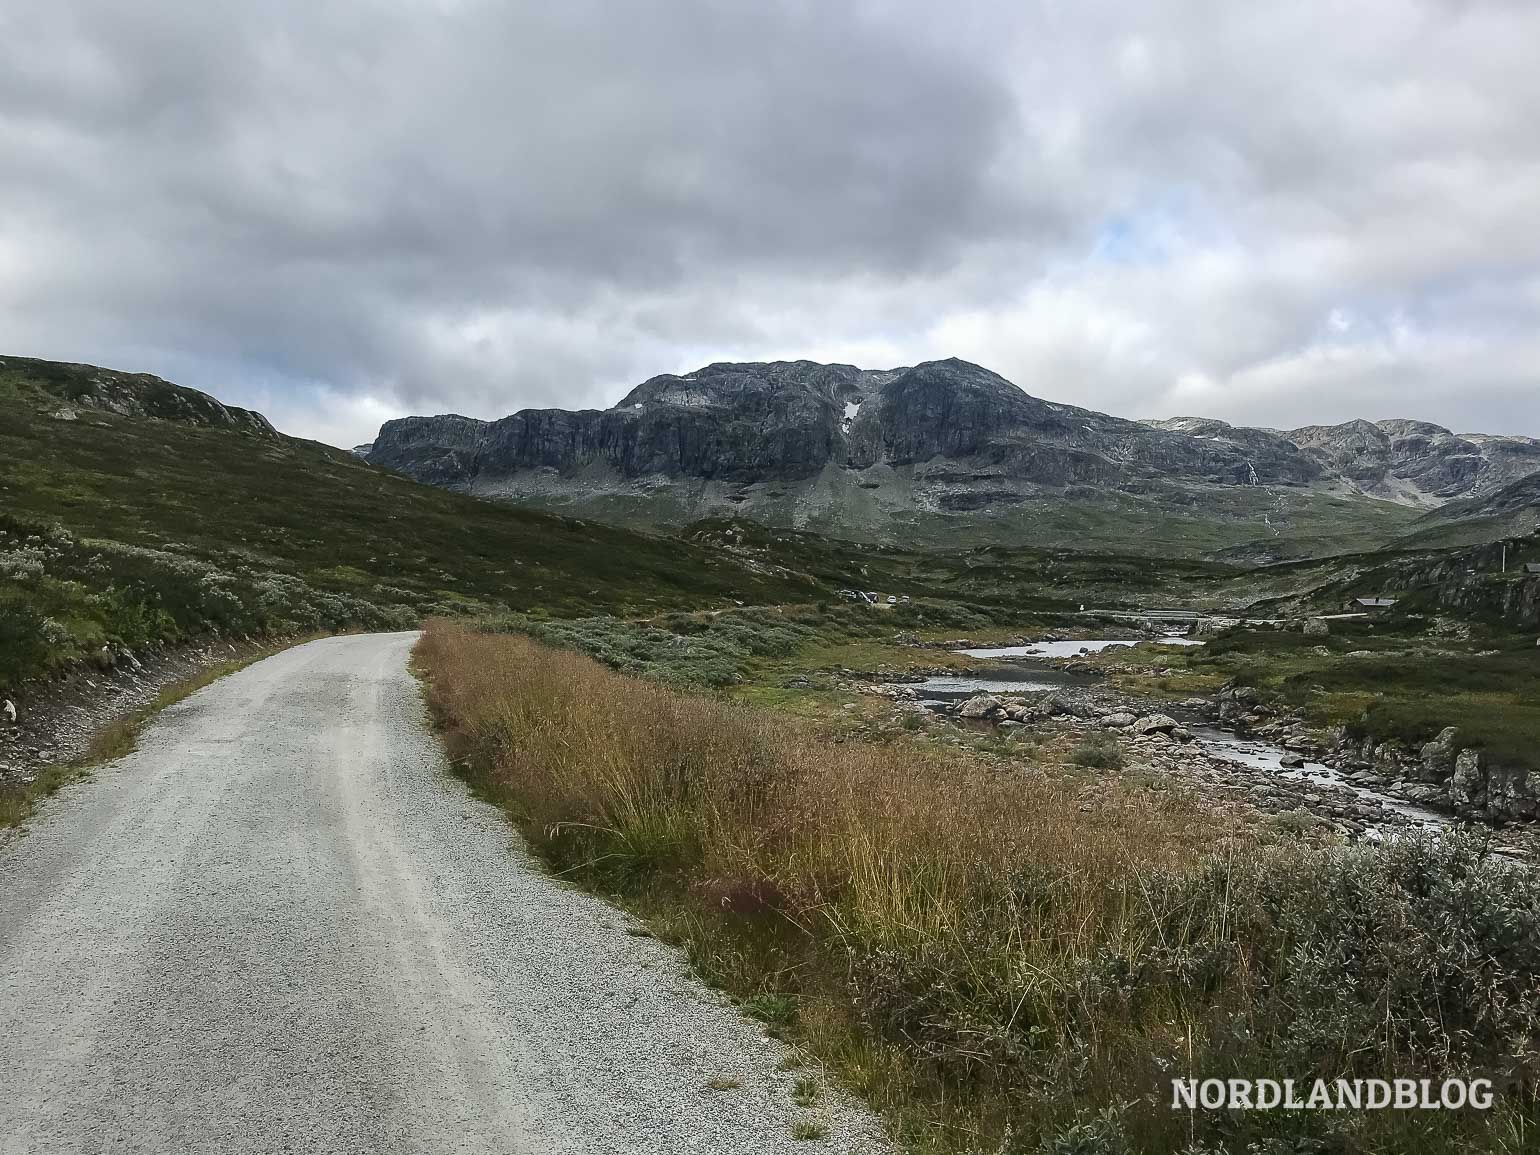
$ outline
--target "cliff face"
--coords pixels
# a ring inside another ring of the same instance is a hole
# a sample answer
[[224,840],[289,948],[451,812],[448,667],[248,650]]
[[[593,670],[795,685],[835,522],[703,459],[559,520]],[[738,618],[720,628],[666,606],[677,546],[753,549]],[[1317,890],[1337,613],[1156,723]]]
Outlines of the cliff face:
[[808,477],[845,455],[848,409],[870,393],[874,376],[851,367],[797,362],[766,365],[714,365],[688,376],[663,375],[642,383],[608,411],[526,410],[490,423],[460,417],[408,418],[386,423],[369,452],[369,460],[431,483],[471,488],[496,482],[529,470],[553,470],[567,475],[600,468],[622,478],[653,476],[730,480],[799,479]]
[[1431,505],[1540,469],[1540,444],[1519,439],[1460,438],[1436,426],[1406,421],[1310,428],[1283,433],[1195,418],[1140,423],[1039,399],[978,365],[953,359],[886,371],[805,362],[715,364],[689,374],[654,376],[606,411],[526,410],[490,423],[457,416],[388,421],[367,453],[368,460],[433,484],[621,520],[673,525],[727,511],[859,537],[882,536],[881,526],[911,515],[973,515],[992,510],[1043,508],[1068,496],[1114,503],[1131,496],[1155,508],[1198,512],[1216,503],[1261,522],[1283,493],[1385,498],[1407,505]]
[[1042,485],[1113,484],[1132,478],[1171,475],[1223,484],[1277,483],[1307,484],[1322,470],[1288,443],[1250,445],[1243,439],[1211,439],[1173,432],[1031,397],[997,375],[964,361],[947,360],[882,373],[806,362],[711,366],[686,376],[663,375],[641,384],[609,411],[526,410],[490,423],[456,416],[400,419],[384,425],[368,459],[433,483],[471,487],[537,469],[575,476],[598,466],[626,479],[647,476],[743,481],[807,479],[830,465],[857,470],[948,463]]

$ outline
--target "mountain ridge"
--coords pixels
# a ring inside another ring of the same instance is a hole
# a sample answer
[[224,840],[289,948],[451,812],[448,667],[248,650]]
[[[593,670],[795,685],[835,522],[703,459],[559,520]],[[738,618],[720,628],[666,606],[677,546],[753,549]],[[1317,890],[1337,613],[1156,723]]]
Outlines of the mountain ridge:
[[686,374],[662,374],[639,384],[608,410],[527,409],[490,422],[457,415],[400,418],[384,424],[366,459],[433,485],[611,520],[673,526],[727,513],[859,539],[886,540],[924,524],[926,533],[945,538],[947,521],[1003,518],[1002,537],[1033,522],[1049,502],[1087,503],[1107,510],[1143,504],[1153,516],[1187,514],[1209,502],[1237,521],[1250,517],[1281,537],[1295,507],[1312,507],[1306,520],[1323,521],[1329,498],[1358,502],[1369,519],[1397,520],[1373,503],[1399,506],[1410,514],[1489,492],[1540,469],[1540,440],[1454,434],[1431,423],[1402,418],[1276,431],[1196,417],[1135,421],[1037,397],[983,367],[954,358],[883,371],[807,361],[715,363]]
[[59,402],[51,414],[59,420],[78,420],[82,409],[133,417],[167,420],[209,428],[219,428],[272,441],[282,437],[264,415],[253,410],[225,404],[209,394],[149,374],[124,372],[82,363],[59,362],[8,355],[0,359],[0,377],[38,394],[40,400],[47,399]]

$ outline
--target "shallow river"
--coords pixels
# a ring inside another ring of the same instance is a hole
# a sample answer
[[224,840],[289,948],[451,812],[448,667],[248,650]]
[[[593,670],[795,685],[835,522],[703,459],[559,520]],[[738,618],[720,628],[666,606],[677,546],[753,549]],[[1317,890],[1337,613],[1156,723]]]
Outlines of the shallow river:
[[[934,676],[911,686],[924,704],[937,707],[982,693],[1009,694],[1096,685],[1101,679],[1098,675],[1062,671],[1048,664],[1048,660],[1074,657],[1118,646],[1131,646],[1137,643],[1126,639],[1084,639],[1070,641],[1042,642],[1024,646],[961,649],[954,652],[972,657],[997,660],[993,666],[964,674]],[[1447,826],[1450,817],[1391,796],[1346,782],[1340,771],[1316,762],[1307,762],[1302,768],[1284,768],[1281,762],[1290,752],[1276,744],[1259,739],[1244,738],[1198,721],[1190,712],[1173,705],[1166,711],[1188,726],[1200,747],[1212,757],[1291,779],[1307,780],[1351,791],[1359,797],[1376,802],[1422,827]],[[1156,640],[1156,644],[1185,646],[1204,645],[1201,639],[1170,637]]]

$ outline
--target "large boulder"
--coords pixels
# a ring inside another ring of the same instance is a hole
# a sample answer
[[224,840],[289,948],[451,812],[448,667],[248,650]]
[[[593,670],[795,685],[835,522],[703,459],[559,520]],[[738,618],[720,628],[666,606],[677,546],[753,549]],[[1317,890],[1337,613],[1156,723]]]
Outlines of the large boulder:
[[1099,720],[1100,725],[1107,728],[1124,728],[1134,725],[1138,718],[1132,713],[1124,711],[1104,715]]
[[17,723],[17,710],[15,705],[12,701],[7,699],[0,703],[0,723],[13,726]]
[[1313,637],[1326,636],[1330,634],[1330,625],[1324,618],[1311,618],[1306,621],[1303,630],[1304,635]]
[[1526,821],[1540,818],[1540,772],[1516,767],[1493,765],[1480,750],[1468,749],[1459,752],[1448,786],[1449,801],[1455,810],[1463,816],[1481,818],[1501,824],[1508,821]]
[[1169,716],[1162,714],[1151,714],[1138,719],[1134,722],[1134,729],[1138,734],[1147,735],[1158,733],[1168,734],[1177,728],[1177,722]]
[[1466,749],[1458,752],[1449,786],[1450,802],[1458,813],[1469,816],[1484,810],[1486,801],[1486,776],[1484,755],[1477,749]]
[[1488,766],[1486,778],[1487,795],[1486,806],[1488,817],[1498,822],[1510,820],[1532,820],[1540,809],[1540,773],[1519,768]]
[[986,718],[1004,713],[1004,706],[1000,699],[994,695],[984,694],[977,694],[966,701],[958,711],[960,717],[973,719]]
[[1425,780],[1432,782],[1440,782],[1446,780],[1453,774],[1458,747],[1458,730],[1454,727],[1446,727],[1431,741],[1422,746],[1420,753]]

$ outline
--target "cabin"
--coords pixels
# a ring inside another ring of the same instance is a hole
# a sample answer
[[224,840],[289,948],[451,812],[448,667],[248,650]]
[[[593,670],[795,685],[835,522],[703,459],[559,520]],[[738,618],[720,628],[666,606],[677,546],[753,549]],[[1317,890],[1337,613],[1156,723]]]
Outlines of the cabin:
[[1540,563],[1526,563],[1524,568],[1526,573],[1531,574],[1540,574]]
[[1391,608],[1396,604],[1398,599],[1386,597],[1356,597],[1348,605],[1349,610],[1359,612],[1376,612]]

